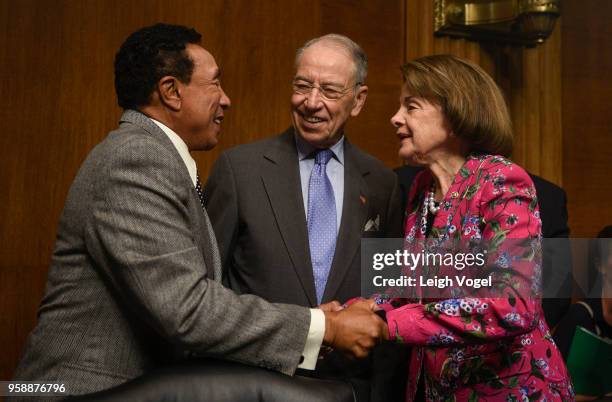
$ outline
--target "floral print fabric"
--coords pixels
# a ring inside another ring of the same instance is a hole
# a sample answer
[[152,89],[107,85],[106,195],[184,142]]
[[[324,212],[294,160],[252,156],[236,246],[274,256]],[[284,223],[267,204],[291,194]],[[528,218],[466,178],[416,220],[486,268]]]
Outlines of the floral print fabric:
[[416,178],[410,193],[406,211],[405,232],[406,247],[424,242],[433,247],[454,240],[465,242],[482,241],[492,246],[492,252],[488,256],[495,284],[486,297],[468,297],[449,294],[447,298],[427,298],[422,289],[418,289],[414,299],[396,298],[386,295],[379,295],[379,304],[385,310],[391,338],[413,345],[406,398],[409,402],[415,397],[419,376],[424,374],[425,396],[428,401],[535,401],[574,400],[574,394],[565,365],[545,323],[538,292],[541,273],[541,258],[539,252],[541,237],[541,224],[534,186],[527,173],[521,168],[503,157],[491,155],[469,156],[454,179],[433,222],[429,238],[425,240],[427,213],[422,201],[433,180],[429,171],[423,171]]

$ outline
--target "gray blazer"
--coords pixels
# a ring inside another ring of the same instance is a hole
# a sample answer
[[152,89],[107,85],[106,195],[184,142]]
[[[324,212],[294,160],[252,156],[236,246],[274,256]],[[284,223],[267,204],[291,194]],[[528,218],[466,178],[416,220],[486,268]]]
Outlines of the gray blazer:
[[184,163],[168,138],[153,122],[141,113],[127,110],[122,116],[119,129],[114,131],[88,155],[70,189],[59,225],[56,243],[49,270],[46,292],[39,311],[37,325],[29,337],[15,376],[19,380],[64,381],[72,394],[89,393],[114,386],[140,375],[147,369],[196,354],[220,357],[292,374],[298,365],[308,332],[311,313],[304,307],[268,303],[257,297],[248,295],[238,296],[212,279],[220,267],[213,251],[217,246],[206,214],[202,208]]
[[[226,283],[240,293],[253,293],[274,302],[289,303],[305,306],[317,306],[316,297],[300,178],[298,156],[293,131],[291,127],[284,134],[250,144],[238,146],[223,153],[216,162],[205,188],[205,203],[218,240]],[[379,161],[360,150],[345,138],[344,145],[345,184],[342,216],[335,253],[322,302],[334,300],[343,302],[360,294],[360,246],[362,237],[402,237],[402,215],[400,193],[396,175]]]

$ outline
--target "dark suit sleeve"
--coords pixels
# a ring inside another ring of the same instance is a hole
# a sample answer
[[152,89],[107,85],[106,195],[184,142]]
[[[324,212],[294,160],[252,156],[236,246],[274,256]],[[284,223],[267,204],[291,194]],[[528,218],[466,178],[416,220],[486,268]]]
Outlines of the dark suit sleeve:
[[551,186],[547,188],[541,185],[537,188],[538,196],[542,217],[543,226],[542,230],[544,238],[565,238],[569,237],[570,230],[568,225],[567,202],[567,197],[564,190],[549,183]]
[[201,210],[188,208],[198,202],[192,187],[185,184],[184,166],[179,166],[174,155],[165,147],[151,141],[136,140],[113,153],[96,183],[94,208],[87,224],[87,246],[96,262],[106,265],[111,286],[140,320],[177,346],[194,352],[252,364],[292,374],[299,362],[309,328],[310,316],[308,309],[294,306],[267,303],[263,299],[249,295],[239,296],[208,277],[204,253],[194,239],[193,231],[197,229],[193,213]]
[[239,224],[238,195],[234,172],[227,153],[222,153],[213,166],[204,189],[204,200],[206,208],[218,242],[225,280],[228,266],[236,240]]
[[387,226],[385,236],[391,238],[399,238],[403,237],[403,220],[404,214],[402,206],[403,205],[401,188],[396,177],[394,177],[393,189],[389,198],[387,210]]
[[564,190],[557,186],[537,176],[531,175],[536,188],[542,223],[543,247],[543,267],[542,282],[543,288],[542,305],[546,320],[551,328],[556,326],[570,307],[573,278],[571,249],[567,238],[569,234],[568,219],[566,203],[567,198]]
[[401,196],[401,208],[403,216],[404,216],[407,204],[408,198],[412,184],[416,176],[422,169],[422,168],[405,165],[395,169],[394,170],[398,178],[400,188]]

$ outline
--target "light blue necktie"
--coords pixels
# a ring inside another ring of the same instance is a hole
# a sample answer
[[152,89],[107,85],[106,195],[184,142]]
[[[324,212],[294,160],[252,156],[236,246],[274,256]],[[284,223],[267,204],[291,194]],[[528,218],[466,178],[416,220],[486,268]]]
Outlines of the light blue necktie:
[[326,149],[317,151],[315,155],[315,163],[312,170],[309,183],[308,208],[307,219],[310,251],[315,283],[317,302],[321,303],[335,251],[337,232],[336,206],[333,188],[326,172],[326,165],[332,156],[332,150]]

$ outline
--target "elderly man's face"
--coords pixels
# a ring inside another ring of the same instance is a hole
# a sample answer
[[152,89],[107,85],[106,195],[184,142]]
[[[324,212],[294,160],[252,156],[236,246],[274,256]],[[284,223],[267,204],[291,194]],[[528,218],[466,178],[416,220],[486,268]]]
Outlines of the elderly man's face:
[[355,86],[355,67],[353,61],[347,52],[329,43],[319,42],[306,49],[299,60],[293,84],[294,92],[291,98],[293,124],[297,132],[305,141],[318,148],[328,148],[337,142],[342,136],[344,127],[350,116],[357,116],[364,104],[367,93],[367,87],[363,85]]
[[221,129],[221,123],[224,117],[224,112],[230,105],[230,100],[221,87],[219,79],[219,69],[213,56],[199,45],[189,44],[186,50],[193,61],[194,66],[190,82],[180,88],[182,101],[178,119],[183,138],[190,150],[209,150],[216,146]]

